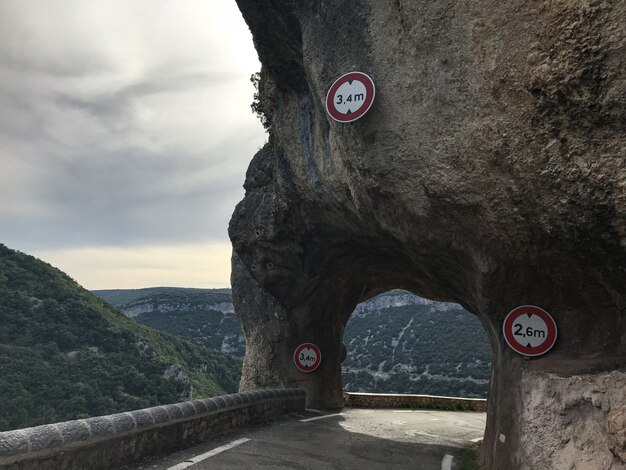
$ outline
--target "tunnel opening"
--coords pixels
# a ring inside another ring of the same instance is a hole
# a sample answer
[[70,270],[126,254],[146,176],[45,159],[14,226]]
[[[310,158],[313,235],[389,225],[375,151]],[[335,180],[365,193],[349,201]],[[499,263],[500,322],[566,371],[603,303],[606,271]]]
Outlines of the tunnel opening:
[[458,304],[429,300],[404,290],[395,289],[385,292],[358,304],[348,319],[343,332],[343,342],[346,348],[346,356],[341,365],[341,375],[342,389],[346,392],[417,394],[471,398],[487,398],[491,376],[491,352],[488,337],[478,317],[470,313]]

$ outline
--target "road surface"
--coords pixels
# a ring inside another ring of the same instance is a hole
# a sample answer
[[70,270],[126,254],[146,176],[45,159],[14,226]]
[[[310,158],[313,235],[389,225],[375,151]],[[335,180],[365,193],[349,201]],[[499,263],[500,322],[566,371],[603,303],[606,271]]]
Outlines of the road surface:
[[211,439],[195,447],[180,451],[158,460],[146,462],[134,468],[138,470],[190,470],[213,469],[225,470],[288,469],[354,469],[359,470],[382,469],[454,470],[460,468],[459,456],[463,448],[472,445],[483,437],[486,414],[471,412],[451,412],[424,410],[392,410],[346,409],[336,414],[313,412],[293,413],[269,424],[247,427],[230,434]]

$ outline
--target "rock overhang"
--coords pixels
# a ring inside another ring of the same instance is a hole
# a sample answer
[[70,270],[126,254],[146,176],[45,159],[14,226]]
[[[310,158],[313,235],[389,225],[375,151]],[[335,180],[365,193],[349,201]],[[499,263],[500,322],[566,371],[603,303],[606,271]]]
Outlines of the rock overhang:
[[[233,286],[241,322],[254,322],[253,303],[272,309],[278,322],[264,325],[268,344],[254,343],[259,351],[272,351],[273,367],[288,368],[280,359],[280,340],[314,334],[337,356],[342,326],[357,303],[384,290],[400,287],[430,298],[458,302],[479,316],[491,339],[496,376],[492,382],[491,415],[486,442],[497,449],[496,428],[511,428],[508,442],[519,442],[514,418],[524,400],[515,389],[525,370],[543,370],[568,375],[623,367],[626,362],[625,286],[626,272],[626,104],[624,94],[626,5],[613,2],[555,2],[548,4],[425,2],[278,2],[238,0],[262,60],[260,101],[270,123],[269,143],[254,157],[246,178],[246,196],[234,213],[230,229],[234,250]],[[510,309],[528,303],[541,305],[556,317],[560,338],[550,355],[528,362],[503,346],[500,324]],[[364,118],[349,124],[337,123],[325,114],[324,99],[328,88],[338,76],[353,69],[368,73],[376,82],[377,100]],[[290,372],[265,372],[269,380],[316,382]],[[319,371],[336,388],[337,366]],[[317,385],[309,385],[330,401],[338,400],[336,393]],[[243,384],[264,384],[251,373]]]

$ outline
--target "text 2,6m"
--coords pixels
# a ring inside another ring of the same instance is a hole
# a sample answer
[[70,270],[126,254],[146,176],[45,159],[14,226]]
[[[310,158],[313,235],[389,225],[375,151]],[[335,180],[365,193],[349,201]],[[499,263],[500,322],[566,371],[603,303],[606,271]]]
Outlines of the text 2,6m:
[[533,329],[532,327],[528,326],[524,332],[523,330],[523,326],[518,323],[514,325],[515,330],[513,335],[525,337],[529,337],[546,338],[546,332],[542,330]]

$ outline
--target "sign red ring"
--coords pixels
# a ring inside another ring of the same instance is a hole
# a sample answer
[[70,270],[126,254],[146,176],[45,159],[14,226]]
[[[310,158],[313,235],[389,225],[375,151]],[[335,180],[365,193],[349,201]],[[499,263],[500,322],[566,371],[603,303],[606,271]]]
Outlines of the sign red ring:
[[[539,356],[545,354],[554,346],[557,336],[557,327],[555,321],[549,313],[539,307],[531,305],[524,305],[514,309],[507,314],[503,323],[503,331],[504,337],[508,345],[515,351],[526,356]],[[546,336],[543,342],[536,346],[531,346],[529,342],[525,345],[519,341],[516,337],[514,329],[515,321],[523,315],[536,315],[543,320],[546,326],[547,330]]]
[[[329,115],[335,120],[342,123],[347,123],[352,122],[360,118],[369,110],[373,103],[375,96],[375,86],[373,80],[366,74],[358,71],[354,71],[345,74],[340,77],[333,83],[328,91],[326,98],[326,109]],[[355,112],[347,114],[339,111],[336,107],[334,101],[335,95],[338,89],[345,83],[352,83],[355,79],[364,85],[366,95],[362,104]]]
[[[297,347],[294,353],[293,359],[296,366],[300,371],[305,372],[312,372],[318,368],[321,362],[321,351],[315,344],[311,343],[304,343]],[[306,349],[310,349],[315,352],[316,356],[315,362],[309,366],[303,363],[299,359],[300,353]]]

